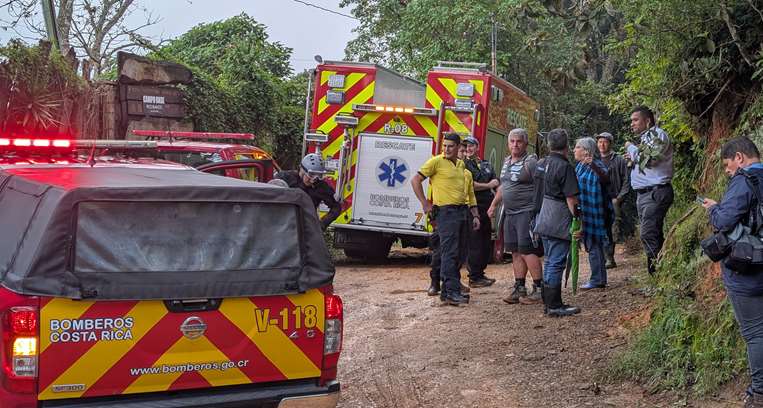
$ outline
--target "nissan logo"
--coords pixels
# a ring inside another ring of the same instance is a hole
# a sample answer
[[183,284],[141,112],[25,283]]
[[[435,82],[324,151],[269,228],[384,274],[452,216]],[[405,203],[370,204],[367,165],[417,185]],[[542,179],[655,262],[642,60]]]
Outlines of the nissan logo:
[[200,337],[206,332],[207,326],[202,319],[196,316],[191,316],[186,319],[180,326],[180,330],[186,338],[191,339],[195,339]]

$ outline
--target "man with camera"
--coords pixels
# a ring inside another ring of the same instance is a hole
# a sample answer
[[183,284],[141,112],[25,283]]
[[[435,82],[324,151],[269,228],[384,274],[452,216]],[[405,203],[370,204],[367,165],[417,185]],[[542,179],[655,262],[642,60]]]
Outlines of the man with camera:
[[[758,234],[763,219],[759,208],[763,194],[763,166],[760,162],[760,153],[754,143],[746,137],[736,137],[725,143],[720,151],[726,173],[731,177],[726,193],[720,203],[710,199],[699,197],[704,208],[708,210],[711,224],[718,232],[729,237],[731,244],[728,253],[722,255],[721,267],[723,272],[723,282],[742,335],[747,345],[749,370],[751,375],[751,382],[744,407],[749,408],[763,408],[763,264],[757,262],[760,257],[755,255],[755,245],[745,247],[741,242],[752,242],[761,248]],[[746,255],[739,256],[746,249],[750,249]],[[703,249],[710,255],[704,241]],[[740,236],[740,230],[747,231]],[[753,263],[745,262],[749,258]]]

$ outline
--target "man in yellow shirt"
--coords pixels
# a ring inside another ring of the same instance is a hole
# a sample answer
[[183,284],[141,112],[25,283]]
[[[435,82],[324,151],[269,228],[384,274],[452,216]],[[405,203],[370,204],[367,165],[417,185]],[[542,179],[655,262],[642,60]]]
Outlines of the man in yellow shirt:
[[[455,133],[444,134],[442,145],[442,154],[433,157],[426,162],[412,179],[411,183],[414,191],[422,206],[424,212],[428,214],[434,211],[440,243],[441,258],[440,275],[443,285],[440,297],[443,302],[455,306],[468,303],[468,299],[461,294],[459,268],[461,264],[460,255],[466,244],[466,225],[469,211],[473,214],[472,228],[479,229],[479,217],[472,179],[466,170],[464,162],[457,157],[461,141],[459,135]],[[433,201],[429,201],[424,192],[422,183],[426,177],[430,179]]]

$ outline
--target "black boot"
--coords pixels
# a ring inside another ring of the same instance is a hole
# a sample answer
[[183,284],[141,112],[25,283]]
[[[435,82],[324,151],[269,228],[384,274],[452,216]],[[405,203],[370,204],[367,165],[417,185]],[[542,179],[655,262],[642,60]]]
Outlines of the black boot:
[[430,286],[427,291],[427,295],[430,296],[437,296],[439,293],[441,289],[440,279],[432,279],[431,282]]
[[614,256],[615,249],[615,245],[614,244],[610,244],[605,247],[606,254],[605,252],[605,256],[606,262],[605,268],[608,269],[612,269],[617,267],[617,265]]
[[561,293],[561,287],[544,286],[544,302],[546,306],[546,312],[548,316],[557,317],[570,316],[579,313],[580,309],[576,307],[566,305],[562,302]]

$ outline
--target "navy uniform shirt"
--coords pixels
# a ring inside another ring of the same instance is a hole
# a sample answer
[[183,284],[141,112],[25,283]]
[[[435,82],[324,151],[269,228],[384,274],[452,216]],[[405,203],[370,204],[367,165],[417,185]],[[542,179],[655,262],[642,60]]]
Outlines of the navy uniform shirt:
[[335,192],[332,187],[322,180],[317,180],[312,186],[308,186],[303,182],[298,170],[289,170],[278,172],[275,177],[285,181],[291,188],[299,188],[308,194],[316,209],[322,201],[329,208],[329,212],[321,220],[322,227],[324,230],[341,214],[341,206],[339,202],[335,200],[334,196]]
[[[495,172],[489,162],[484,160],[480,160],[476,158],[466,159],[464,161],[466,169],[472,173],[473,181],[481,183],[488,183],[493,180],[497,179]],[[479,191],[475,190],[475,197],[479,208],[486,209],[490,206],[494,197],[492,189],[481,190]]]
[[[738,172],[731,178],[728,188],[719,204],[710,208],[709,212],[711,224],[720,232],[731,232],[738,223],[747,221],[749,212],[754,210],[757,203],[752,187],[743,175]],[[731,270],[722,262],[723,280],[727,291],[746,296],[763,296],[763,271],[752,271],[741,274]],[[758,179],[763,187],[763,164],[755,163],[744,170]]]

